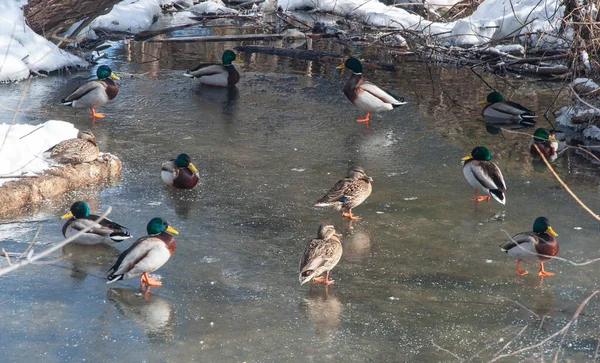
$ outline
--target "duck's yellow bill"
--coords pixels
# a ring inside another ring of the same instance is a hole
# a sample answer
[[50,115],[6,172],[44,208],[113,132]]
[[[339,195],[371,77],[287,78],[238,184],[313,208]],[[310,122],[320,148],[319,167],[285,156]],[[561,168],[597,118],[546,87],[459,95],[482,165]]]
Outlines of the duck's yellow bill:
[[65,219],[73,217],[73,214],[70,210],[69,212],[65,214],[62,217],[61,215],[61,219]]
[[236,62],[242,62],[243,64],[243,60],[238,56],[235,56],[237,57],[233,60]]
[[556,139],[554,135],[550,134],[548,138],[548,140],[552,141],[556,141]]
[[487,100],[482,100],[477,103],[479,104],[487,104],[488,103]]
[[462,161],[466,161],[471,159],[473,158],[472,155],[468,155],[466,156],[461,159]]
[[344,69],[345,67],[345,65],[343,64],[340,65],[335,68],[338,69]]
[[188,168],[194,173],[198,172],[197,168],[190,162],[188,165]]
[[179,232],[170,226],[168,226],[166,230],[167,232],[175,234],[179,234]]
[[112,79],[119,80],[121,79],[113,72],[112,71],[109,77]]
[[548,226],[547,230],[545,231],[548,233],[553,236],[558,236],[558,234],[553,230],[551,226]]

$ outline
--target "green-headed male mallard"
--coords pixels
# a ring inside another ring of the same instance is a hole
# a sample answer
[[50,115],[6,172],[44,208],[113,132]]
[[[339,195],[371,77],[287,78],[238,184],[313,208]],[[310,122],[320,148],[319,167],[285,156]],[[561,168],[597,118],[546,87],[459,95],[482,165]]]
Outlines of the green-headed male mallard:
[[163,181],[167,184],[179,189],[190,189],[195,187],[199,180],[199,173],[195,166],[191,163],[191,159],[188,154],[183,153],[178,155],[176,159],[172,159],[162,164],[161,176]]
[[201,83],[209,86],[230,87],[234,86],[240,81],[240,75],[232,63],[234,61],[241,61],[232,50],[225,50],[222,56],[222,64],[210,63],[201,64],[195,68],[184,73],[184,76],[198,79]]
[[[332,206],[336,210],[341,211],[343,217],[348,217],[352,220],[357,220],[361,218],[352,214],[352,209],[358,206],[368,198],[372,191],[372,187],[371,183],[373,179],[365,174],[364,169],[358,166],[354,166],[349,171],[347,177],[337,182],[331,190],[324,196],[315,203],[315,207],[327,207]],[[348,209],[348,214],[343,211]]]
[[372,83],[365,81],[362,74],[362,63],[356,58],[350,57],[341,65],[336,68],[338,69],[349,68],[353,73],[343,87],[343,92],[350,101],[359,108],[367,112],[365,117],[356,119],[357,122],[366,122],[368,126],[371,112],[379,112],[391,110],[406,103],[403,98],[396,99],[388,93]]
[[64,224],[62,231],[63,235],[68,238],[88,227],[92,225],[92,229],[78,237],[74,242],[86,245],[96,245],[102,243],[109,244],[122,241],[132,237],[125,227],[106,218],[98,222],[95,221],[101,217],[91,214],[87,203],[81,201],[77,201],[70,206],[70,211],[61,217],[61,219],[71,218]]
[[511,256],[517,258],[516,269],[516,274],[521,275],[528,274],[528,271],[520,270],[520,262],[523,261],[535,263],[540,263],[540,268],[538,274],[540,276],[551,276],[555,274],[544,270],[543,263],[552,257],[557,255],[559,251],[558,241],[554,237],[558,235],[549,224],[549,220],[545,217],[537,217],[533,224],[533,232],[522,232],[512,237],[510,241],[500,246],[501,250],[507,253]]
[[486,100],[481,101],[480,104],[487,104],[483,109],[482,114],[487,123],[500,126],[502,125],[517,124],[527,127],[534,126],[536,122],[534,119],[536,116],[534,112],[515,102],[509,101],[505,101],[499,92],[494,91],[489,93]]
[[77,108],[84,108],[89,107],[91,112],[91,116],[95,118],[103,118],[104,114],[95,112],[95,108],[103,105],[117,96],[118,92],[118,85],[111,79],[119,80],[119,78],[107,65],[103,65],[98,68],[96,72],[98,79],[86,83],[79,87],[72,93],[61,101],[62,105],[71,106]]
[[[342,255],[342,244],[338,238],[342,234],[337,234],[333,225],[325,224],[320,224],[316,238],[309,241],[306,246],[300,264],[300,269],[299,280],[302,285],[312,279],[312,283],[322,283],[326,285],[333,284],[335,280],[329,280],[329,273],[338,263]],[[325,278],[319,275],[326,273]]]
[[[501,172],[498,166],[494,162],[490,161],[492,157],[490,151],[482,145],[474,148],[470,154],[462,158],[463,168],[463,173],[468,182],[475,190],[475,201],[490,200],[490,193],[500,204],[505,204],[506,200],[505,193],[507,189]],[[478,192],[482,192],[483,196],[478,196]]]
[[121,254],[115,264],[109,270],[107,275],[108,283],[112,283],[119,280],[132,278],[141,275],[141,283],[142,287],[162,286],[161,282],[155,278],[148,276],[148,273],[154,272],[166,263],[175,251],[176,247],[176,240],[168,233],[179,234],[167,222],[160,218],[154,218],[147,224],[147,231],[148,235],[137,240],[125,251]]
[[45,156],[50,159],[59,163],[65,163],[78,164],[93,161],[97,159],[99,152],[98,143],[91,131],[87,130],[81,131],[81,129],[78,133],[76,138],[64,140],[55,145],[44,152]]
[[544,128],[539,128],[535,130],[535,131],[532,139],[529,144],[529,148],[530,152],[534,157],[539,155],[534,146],[537,145],[542,154],[550,161],[556,160],[557,156],[557,151],[559,144],[555,138],[553,133],[548,130]]

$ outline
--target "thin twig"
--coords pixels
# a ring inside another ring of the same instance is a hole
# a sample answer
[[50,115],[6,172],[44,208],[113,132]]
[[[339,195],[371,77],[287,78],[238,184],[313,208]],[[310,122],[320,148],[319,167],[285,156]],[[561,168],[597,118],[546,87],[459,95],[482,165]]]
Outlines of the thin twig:
[[[4,275],[8,273],[21,267],[34,262],[48,255],[61,248],[67,244],[75,240],[85,233],[89,231],[94,228],[95,224],[92,224],[68,238],[50,248],[35,255],[36,256],[31,256],[10,266],[0,270],[0,276]],[[112,211],[112,207],[109,206],[104,214],[94,221],[98,223],[101,221]],[[31,255],[32,251],[28,254]]]
[[7,260],[7,261],[10,267],[11,265],[12,267],[12,263],[8,254],[4,248],[2,248],[2,251]]
[[39,235],[40,232],[43,225],[44,224],[40,224],[32,240],[27,247],[18,257],[19,259],[26,255],[26,254],[32,247],[36,240]]
[[580,314],[585,306],[596,294],[600,293],[600,289],[596,290],[590,295],[581,303],[569,322],[562,328],[553,334],[536,344],[522,348],[518,350],[508,354],[498,355],[493,358],[490,363],[494,362],[500,359],[516,355],[523,352],[539,347],[559,335],[567,332],[570,327]]
[[538,153],[541,157],[544,162],[551,172],[559,182],[572,197],[590,214],[597,220],[600,221],[600,216],[595,213],[580,200],[562,180],[554,170],[541,151],[535,142],[533,145]]
[[519,332],[516,336],[504,345],[495,355],[496,356],[506,349],[507,348],[528,328],[528,324],[526,324]]
[[438,345],[432,340],[431,339],[431,343],[437,348],[451,355],[457,359],[461,361],[463,361],[465,360],[456,354]]

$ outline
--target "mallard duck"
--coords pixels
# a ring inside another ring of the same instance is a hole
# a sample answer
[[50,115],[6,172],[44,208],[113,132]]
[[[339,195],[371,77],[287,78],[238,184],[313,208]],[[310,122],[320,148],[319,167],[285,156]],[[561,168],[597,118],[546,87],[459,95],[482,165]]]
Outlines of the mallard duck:
[[511,256],[517,258],[516,269],[516,273],[521,276],[529,273],[525,270],[520,270],[520,262],[523,261],[531,262],[540,264],[540,268],[538,274],[540,276],[551,276],[555,273],[545,271],[543,263],[552,257],[557,255],[559,251],[558,241],[554,237],[558,235],[549,224],[549,220],[545,217],[537,217],[533,224],[533,232],[522,232],[512,237],[510,241],[500,246],[501,250],[507,253]]
[[[490,194],[501,204],[505,204],[506,200],[505,193],[507,189],[501,172],[498,166],[494,162],[490,161],[492,157],[490,151],[482,145],[474,148],[470,154],[462,158],[463,169],[463,173],[468,182],[475,190],[475,201],[490,200]],[[484,195],[478,197],[478,191]]]
[[483,109],[482,114],[486,121],[491,124],[500,125],[518,124],[527,127],[534,126],[536,122],[534,119],[536,116],[534,112],[515,102],[503,100],[503,96],[498,92],[494,91],[489,93],[486,100],[481,101],[480,104],[487,104]]
[[[342,244],[338,238],[342,234],[337,234],[333,225],[325,224],[321,224],[318,230],[316,239],[311,239],[306,246],[300,264],[300,269],[299,280],[301,285],[312,279],[312,283],[322,283],[326,285],[333,284],[335,280],[329,280],[329,273],[338,263],[342,255]],[[319,276],[325,272],[325,277]]]
[[191,162],[190,156],[184,153],[178,155],[176,159],[172,159],[162,164],[161,176],[163,181],[167,184],[179,189],[190,189],[195,187],[199,180],[199,173],[195,166]]
[[210,86],[229,87],[235,86],[240,81],[240,75],[232,63],[234,61],[241,61],[232,50],[225,50],[222,56],[222,64],[210,63],[201,64],[195,68],[184,73],[184,76],[199,79],[200,83]]
[[47,158],[59,163],[65,163],[78,164],[93,161],[97,159],[99,152],[98,144],[92,132],[88,130],[80,131],[78,133],[76,138],[64,140],[44,152],[44,153]]
[[101,243],[110,244],[122,241],[132,237],[125,227],[106,218],[99,222],[95,222],[100,216],[90,214],[88,204],[82,201],[77,201],[70,206],[70,211],[61,217],[61,219],[71,218],[63,225],[62,232],[64,237],[68,238],[89,226],[93,226],[93,228],[76,239],[75,242],[86,245],[96,245]]
[[91,112],[91,116],[95,118],[103,118],[104,114],[95,112],[95,107],[101,106],[114,99],[118,93],[118,85],[111,79],[119,80],[119,78],[107,65],[103,65],[98,68],[96,72],[98,79],[86,83],[79,87],[72,93],[61,101],[62,105],[71,106],[77,108],[84,108],[89,107]]
[[353,73],[343,87],[343,92],[350,101],[360,109],[368,112],[364,118],[359,117],[355,119],[358,122],[366,122],[368,126],[371,111],[376,112],[388,111],[407,103],[401,98],[397,99],[374,84],[364,81],[362,73],[362,66],[360,61],[354,57],[350,57],[341,65],[336,68],[339,69],[349,68]]
[[[315,203],[315,207],[327,207],[332,206],[336,210],[341,211],[343,217],[347,217],[353,220],[357,220],[361,217],[352,215],[352,209],[358,206],[368,198],[372,191],[372,187],[371,183],[373,179],[365,174],[364,169],[358,166],[354,166],[349,171],[347,177],[337,182],[331,190],[324,196]],[[348,209],[348,214],[343,211]]]
[[149,288],[153,286],[162,286],[161,282],[155,278],[148,276],[148,273],[154,272],[167,262],[176,249],[176,240],[168,233],[179,234],[176,230],[171,227],[167,222],[160,218],[154,218],[147,224],[147,231],[148,235],[137,240],[126,250],[120,255],[115,265],[110,268],[107,275],[108,283],[112,283],[123,279],[127,279],[141,275],[141,284],[142,288],[147,285]]
[[557,156],[557,150],[559,146],[558,142],[555,138],[554,134],[548,130],[544,128],[539,128],[535,130],[535,131],[532,139],[529,144],[529,149],[531,154],[535,156],[539,155],[534,145],[537,145],[539,149],[545,157],[551,161],[555,160]]

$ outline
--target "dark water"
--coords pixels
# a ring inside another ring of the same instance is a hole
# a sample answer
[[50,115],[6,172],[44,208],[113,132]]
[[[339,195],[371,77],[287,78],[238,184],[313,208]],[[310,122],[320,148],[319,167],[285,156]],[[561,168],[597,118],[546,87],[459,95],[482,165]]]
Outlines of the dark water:
[[[101,150],[118,155],[125,165],[121,182],[75,191],[1,224],[2,247],[9,251],[22,251],[43,223],[36,250],[61,240],[61,216],[75,200],[86,200],[95,211],[113,206],[112,219],[130,227],[135,238],[145,235],[147,220],[160,215],[179,231],[177,252],[158,272],[165,286],[153,289],[147,301],[139,295],[137,278],[107,286],[102,276],[129,242],[111,247],[68,246],[47,265],[33,265],[2,277],[0,344],[6,361],[240,361],[252,362],[311,361],[450,361],[459,359],[435,346],[443,347],[465,360],[487,361],[523,330],[502,354],[537,342],[563,327],[586,296],[596,289],[599,273],[596,265],[576,266],[552,260],[545,267],[558,274],[540,281],[532,264],[529,276],[515,277],[514,262],[497,248],[510,235],[530,229],[534,218],[545,214],[560,235],[561,257],[579,262],[598,257],[598,225],[562,189],[542,165],[533,164],[527,150],[527,137],[486,133],[477,102],[490,91],[471,71],[428,66],[405,59],[396,73],[365,68],[365,78],[403,95],[409,104],[390,112],[374,115],[369,130],[352,120],[361,113],[346,100],[340,89],[349,74],[340,74],[332,63],[302,61],[241,52],[241,83],[233,90],[205,88],[180,74],[201,62],[218,60],[223,50],[237,44],[205,43],[169,44],[127,42],[116,45],[107,62],[121,77],[119,98],[100,109],[107,117],[92,124],[87,111],[61,107],[57,101],[88,76],[88,72],[34,80],[24,105],[29,109],[18,117],[17,123],[40,123],[52,118],[72,122],[79,128],[90,128],[101,142]],[[343,234],[344,256],[331,275],[337,282],[328,289],[298,285],[297,272],[301,251],[323,220],[332,221]],[[477,145],[486,145],[503,171],[508,184],[507,206],[471,203],[472,191],[462,176],[460,158]],[[354,164],[361,164],[374,179],[372,197],[353,211],[364,218],[350,225],[335,212],[311,207]],[[559,361],[590,361],[597,345],[599,300],[592,299],[561,345]],[[554,164],[559,174],[593,210],[600,210],[597,167],[569,152]],[[560,86],[524,80],[487,78],[509,98],[518,99],[542,115]],[[163,185],[159,175],[161,162],[187,151],[202,174],[201,184],[193,191],[173,191]],[[557,338],[542,347],[504,361],[549,360],[559,347]],[[0,87],[1,103],[14,107],[25,84],[13,84]],[[314,48],[347,53],[348,45],[314,43]],[[0,108],[0,118],[7,123],[13,114]]]

